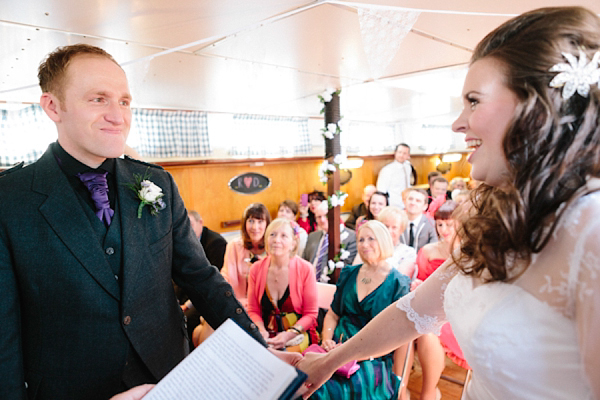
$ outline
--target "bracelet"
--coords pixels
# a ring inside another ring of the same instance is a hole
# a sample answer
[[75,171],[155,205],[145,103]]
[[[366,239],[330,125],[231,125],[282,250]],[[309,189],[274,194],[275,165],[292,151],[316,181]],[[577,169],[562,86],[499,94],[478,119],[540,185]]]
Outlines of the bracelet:
[[289,327],[291,328],[287,329],[287,332],[291,332],[290,331],[297,333],[295,334],[301,334],[300,330],[298,330],[298,329],[294,327]]

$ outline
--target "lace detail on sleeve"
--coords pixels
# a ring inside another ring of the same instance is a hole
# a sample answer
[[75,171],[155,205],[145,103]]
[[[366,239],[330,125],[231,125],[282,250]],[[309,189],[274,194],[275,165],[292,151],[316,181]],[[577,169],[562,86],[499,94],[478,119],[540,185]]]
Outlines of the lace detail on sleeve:
[[450,260],[441,265],[437,270],[412,292],[400,299],[397,303],[397,308],[405,312],[408,320],[414,324],[416,330],[419,334],[434,333],[439,335],[441,327],[446,321],[446,316],[444,308],[445,294],[448,284],[456,274],[458,270]]
[[416,292],[411,292],[399,301],[397,303],[397,308],[406,312],[407,318],[414,323],[416,331],[420,334],[434,333],[439,336],[441,327],[445,322],[440,322],[436,316],[422,315],[418,314],[411,306],[411,302]]
[[[576,303],[592,295],[590,283],[597,279],[600,274],[600,256],[598,235],[599,221],[597,216],[600,211],[600,193],[594,193],[577,200],[565,214],[557,226],[552,239],[544,250],[534,258],[532,256],[532,266],[544,272],[541,276],[543,282],[539,287],[538,298],[556,309],[570,319],[575,318],[576,308]],[[535,281],[531,281],[531,292],[535,293]]]

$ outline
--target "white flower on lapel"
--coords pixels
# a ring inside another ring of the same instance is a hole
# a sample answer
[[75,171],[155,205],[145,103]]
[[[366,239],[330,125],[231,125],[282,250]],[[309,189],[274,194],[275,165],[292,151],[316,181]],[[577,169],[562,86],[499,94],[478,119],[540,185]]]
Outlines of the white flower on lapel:
[[146,205],[150,206],[150,215],[157,215],[159,211],[160,211],[166,207],[166,205],[162,199],[164,195],[161,188],[149,180],[150,175],[147,171],[143,176],[139,174],[134,174],[135,183],[126,185],[135,192],[140,202],[137,214],[138,218],[141,218],[144,206]]
[[149,180],[143,180],[141,183],[141,189],[139,193],[140,198],[144,201],[149,202],[147,203],[152,203],[156,201],[163,196],[162,189]]

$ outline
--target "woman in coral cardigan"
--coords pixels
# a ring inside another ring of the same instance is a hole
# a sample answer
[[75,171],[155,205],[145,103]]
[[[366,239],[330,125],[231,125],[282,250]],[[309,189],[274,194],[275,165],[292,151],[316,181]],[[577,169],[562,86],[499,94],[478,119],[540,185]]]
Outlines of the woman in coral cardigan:
[[248,281],[248,314],[260,330],[270,346],[276,349],[285,348],[289,351],[302,351],[312,343],[318,343],[316,331],[318,309],[316,281],[315,273],[311,264],[295,255],[298,240],[292,224],[288,219],[278,218],[269,225],[265,234],[267,257],[255,263],[251,268]]

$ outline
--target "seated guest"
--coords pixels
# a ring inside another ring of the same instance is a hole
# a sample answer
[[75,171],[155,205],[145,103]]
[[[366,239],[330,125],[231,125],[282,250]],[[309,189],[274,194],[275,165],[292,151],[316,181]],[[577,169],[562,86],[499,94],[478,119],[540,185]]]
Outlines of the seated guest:
[[427,177],[428,181],[428,187],[427,192],[428,198],[431,198],[432,196],[431,189],[433,184],[433,180],[438,177],[442,176],[442,174],[438,171],[433,171],[429,172]]
[[418,279],[423,281],[428,277],[450,256],[453,251],[459,247],[459,242],[456,238],[456,222],[452,215],[458,204],[451,200],[443,202],[436,210],[431,210],[435,223],[435,230],[438,237],[438,242],[430,243],[422,247],[418,253],[417,261],[419,268]]
[[192,228],[203,247],[206,256],[212,265],[216,266],[220,270],[222,269],[224,257],[227,245],[227,242],[223,236],[216,232],[204,226],[202,218],[198,212],[193,210],[189,210],[188,215]]
[[452,192],[452,200],[458,204],[461,204],[469,199],[470,190],[466,189],[462,190],[456,189],[456,190]]
[[447,199],[451,198],[451,194],[448,190],[448,181],[444,177],[440,176],[433,179],[431,189],[431,198],[430,196],[427,203],[430,203],[439,196],[443,196]]
[[267,257],[255,263],[251,268],[248,280],[248,313],[265,338],[268,344],[276,349],[301,352],[311,344],[318,342],[316,327],[318,310],[316,280],[311,264],[296,255],[297,239],[291,221],[283,218],[277,218],[266,228],[266,243]]
[[302,255],[305,247],[308,234],[304,229],[300,227],[296,221],[296,215],[298,211],[298,205],[294,201],[290,200],[285,200],[279,205],[278,210],[277,218],[284,218],[289,220],[293,222],[292,226],[298,238],[297,254]]
[[[417,352],[423,368],[423,377],[422,398],[424,393],[430,398],[435,398],[439,379],[445,366],[445,353],[456,363],[465,368],[470,368],[464,360],[462,352],[458,346],[449,325],[445,324],[439,337],[431,333],[423,335],[416,340]],[[450,200],[445,202],[435,210],[431,210],[434,216],[436,232],[439,238],[437,242],[426,244],[418,253],[417,262],[419,270],[417,279],[413,284],[413,289],[430,276],[451,254],[455,250],[459,249],[460,244],[456,237],[456,230],[457,222],[453,217],[453,213],[458,205],[454,201]],[[448,342],[448,346],[443,345]]]
[[300,216],[297,221],[300,226],[308,233],[314,232],[317,228],[317,224],[315,218],[315,209],[319,204],[327,199],[324,192],[316,190],[308,194],[308,206],[299,206]]
[[270,223],[271,219],[270,215],[266,207],[260,203],[253,203],[244,210],[241,223],[241,238],[228,243],[225,255],[223,268],[221,272],[226,280],[230,283],[234,290],[234,294],[245,308],[247,304],[247,278],[251,265],[256,261],[265,257],[265,251],[264,236],[267,225]]
[[[193,230],[196,236],[199,240],[210,263],[221,270],[223,263],[224,256],[227,244],[226,240],[218,233],[211,230],[203,225],[203,219],[197,211],[192,210],[188,210],[188,216]],[[187,319],[187,328],[190,339],[194,337],[193,333],[197,326],[201,323],[200,314],[194,307],[192,303],[179,288],[175,286],[177,296]],[[191,346],[194,343],[190,342]]]
[[[326,283],[329,279],[327,275],[328,253],[329,240],[328,233],[328,207],[327,202],[322,202],[315,210],[315,215],[318,226],[318,230],[308,235],[306,247],[303,254],[304,259],[312,263],[315,269],[316,277],[317,281]],[[356,236],[353,230],[348,229],[341,225],[340,233],[341,239],[341,244],[345,246],[345,250],[349,252],[349,256],[343,261],[347,265],[351,264],[355,257],[357,252],[356,247]]]
[[467,185],[465,179],[461,177],[455,177],[450,181],[448,191],[452,192],[455,190],[463,190],[467,189]]
[[[264,234],[267,226],[271,220],[270,214],[265,206],[260,203],[252,203],[243,212],[241,224],[241,237],[227,244],[221,273],[233,288],[235,296],[245,309],[247,306],[247,278],[251,265],[256,261],[265,257],[264,244]],[[197,347],[201,343],[213,332],[213,328],[202,319],[202,323],[193,330],[192,337],[192,344]]]
[[365,187],[363,191],[362,198],[362,202],[352,208],[352,211],[345,223],[345,226],[351,229],[356,229],[356,222],[359,217],[367,214],[368,206],[371,195],[377,191],[376,187],[371,184]]
[[[374,317],[388,306],[409,292],[410,282],[409,278],[399,272],[386,261],[393,253],[392,239],[384,225],[380,221],[370,220],[358,228],[358,250],[365,264],[346,267],[342,269],[331,306],[325,317],[321,345],[328,353],[340,343],[352,337]],[[359,360],[360,369],[348,378],[336,374],[312,395],[310,399],[397,399],[400,381],[393,372],[393,352],[376,357]]]
[[414,248],[418,252],[425,244],[437,241],[437,237],[433,223],[423,214],[428,206],[427,199],[427,195],[425,191],[420,189],[413,189],[409,192],[405,209],[409,223],[406,229],[400,238],[401,242]]
[[408,223],[408,219],[404,211],[396,207],[390,206],[384,208],[379,214],[377,219],[385,225],[389,232],[393,242],[394,250],[393,255],[387,261],[391,266],[395,268],[401,273],[409,277],[412,281],[416,276],[417,269],[416,264],[417,253],[415,249],[405,244],[401,243],[400,238],[402,234],[405,230]]
[[367,210],[367,214],[358,218],[356,222],[356,226],[358,227],[365,221],[371,220],[375,220],[381,210],[385,207],[389,205],[389,196],[387,193],[376,191],[372,195],[369,201]]

